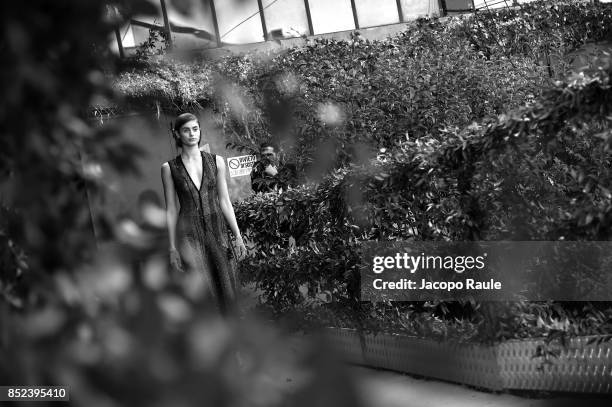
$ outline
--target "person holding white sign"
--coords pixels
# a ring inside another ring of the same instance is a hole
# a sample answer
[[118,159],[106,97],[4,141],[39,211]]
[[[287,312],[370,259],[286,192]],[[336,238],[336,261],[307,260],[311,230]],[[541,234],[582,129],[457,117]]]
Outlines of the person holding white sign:
[[[201,130],[197,116],[185,112],[177,118],[172,128],[175,141],[181,151],[178,156],[162,165],[161,173],[164,190],[169,237],[170,263],[172,268],[184,271],[195,271],[203,274],[210,295],[222,313],[230,311],[235,304],[237,286],[236,275],[236,261],[246,255],[246,249],[238,227],[226,184],[226,167],[223,157],[200,150]],[[233,249],[228,232],[228,225],[235,237],[236,253]]]

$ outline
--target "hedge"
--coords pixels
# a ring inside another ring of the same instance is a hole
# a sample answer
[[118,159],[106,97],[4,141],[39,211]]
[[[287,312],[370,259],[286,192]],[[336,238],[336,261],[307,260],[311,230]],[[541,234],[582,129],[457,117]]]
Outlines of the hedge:
[[[610,164],[612,93],[610,82],[612,67],[609,60],[607,65],[591,75],[577,74],[545,91],[540,99],[529,106],[463,129],[448,130],[440,136],[402,141],[387,163],[374,162],[371,166],[353,166],[336,171],[318,186],[309,186],[279,194],[258,195],[237,205],[236,212],[240,223],[251,240],[258,243],[259,252],[243,263],[245,276],[255,280],[263,290],[266,303],[280,313],[288,312],[302,301],[296,289],[302,284],[319,285],[331,289],[340,308],[352,307],[354,317],[364,310],[358,303],[358,278],[359,242],[370,240],[420,239],[427,240],[608,240],[612,232],[612,216]],[[495,337],[524,333],[513,322],[503,330],[495,329],[503,312],[498,312],[481,327]],[[296,238],[297,249],[286,247],[289,236]],[[606,308],[603,326],[610,327],[610,309]]]
[[[469,240],[608,239],[610,230],[609,139],[609,62],[602,70],[592,69],[567,79],[571,67],[566,55],[588,42],[611,38],[612,12],[609,5],[572,1],[532,3],[515,8],[440,21],[422,20],[399,35],[384,41],[366,41],[355,35],[350,41],[310,40],[307,45],[271,55],[245,55],[185,64],[163,61],[150,64],[145,77],[121,75],[116,82],[133,101],[157,99],[181,107],[190,103],[209,104],[219,112],[225,133],[234,146],[252,147],[271,136],[286,147],[284,159],[295,162],[303,174],[327,176],[322,183],[305,185],[278,195],[259,195],[239,204],[235,210],[246,235],[258,245],[258,253],[243,263],[244,277],[258,282],[268,303],[278,315],[300,310],[306,319],[325,319],[322,312],[332,310],[330,318],[362,323],[391,315],[389,324],[398,327],[401,307],[370,307],[357,303],[357,266],[360,242],[370,240]],[[422,315],[425,320],[435,315],[467,315],[470,333],[487,339],[526,334],[517,320],[533,317],[533,304],[505,304],[500,309],[475,303],[455,304],[443,303],[406,305],[405,312],[421,312],[429,306],[435,311]],[[193,92],[181,91],[171,80],[147,89],[143,82],[160,76],[155,71],[196,72],[204,85]],[[302,284],[332,290],[335,304],[306,310],[298,289]],[[541,306],[550,323],[569,309],[551,304]],[[597,318],[586,304],[585,313],[609,328],[609,309]],[[369,163],[382,146],[381,162]],[[289,237],[296,239],[296,248],[288,246]],[[512,314],[523,306],[524,313]]]
[[612,25],[612,9],[606,4],[564,1],[560,2],[535,2],[513,9],[477,13],[468,17],[454,17],[445,22],[421,20],[400,34],[383,41],[367,41],[356,35],[350,41],[325,39],[309,40],[306,45],[281,51],[227,57],[217,61],[197,60],[189,62],[162,61],[139,63],[118,77],[116,87],[132,101],[147,103],[153,100],[185,109],[197,104],[211,106],[220,114],[228,141],[238,147],[254,147],[270,138],[286,147],[286,159],[296,163],[299,170],[309,173],[320,167],[325,171],[370,156],[380,147],[390,148],[408,132],[411,137],[430,136],[443,127],[465,126],[472,122],[516,108],[536,98],[542,87],[567,74],[568,63],[564,56],[586,42],[609,39]]

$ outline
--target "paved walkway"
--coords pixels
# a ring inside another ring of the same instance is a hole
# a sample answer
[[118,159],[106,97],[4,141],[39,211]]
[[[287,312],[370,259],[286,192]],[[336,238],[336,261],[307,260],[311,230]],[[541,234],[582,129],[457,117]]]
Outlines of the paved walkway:
[[[585,395],[547,396],[530,393],[515,394],[481,391],[467,386],[430,379],[419,378],[396,372],[351,365],[345,365],[357,382],[357,388],[363,401],[363,407],[572,407],[582,405],[589,407],[612,407],[612,397]],[[297,391],[308,377],[281,363],[263,374],[263,382],[272,391],[281,393]],[[289,354],[298,355],[304,347],[305,336],[295,336],[284,342]],[[255,294],[250,298],[245,299],[243,306],[253,305],[256,300]]]
[[589,407],[602,406],[612,406],[612,399],[574,396],[539,398],[529,398],[511,394],[483,392],[464,386],[438,381],[413,378],[409,376],[387,371],[383,371],[359,367],[353,367],[359,382],[359,387],[367,407],[554,407],[566,407],[584,405]]
[[[356,387],[360,401],[359,407],[576,407],[582,405],[589,407],[612,407],[612,399],[603,397],[573,395],[563,396],[552,396],[522,395],[481,391],[465,386],[434,380],[421,379],[393,372],[349,365],[348,369],[356,383]],[[301,388],[305,381],[309,381],[313,378],[296,372],[291,373],[282,369],[272,369],[263,375],[260,382],[261,388],[266,388],[268,393],[287,394],[293,393]],[[317,406],[328,407],[327,404],[316,404]],[[347,390],[341,386],[338,391]]]
[[[612,398],[608,396],[576,395],[552,395],[528,393],[514,394],[507,393],[482,391],[467,386],[430,379],[418,378],[396,372],[351,365],[345,365],[351,375],[355,379],[360,398],[363,402],[362,407],[572,407],[582,405],[590,407],[612,407]],[[283,392],[292,392],[300,388],[307,378],[302,374],[281,368],[274,371],[269,371],[266,380],[270,384],[274,383],[273,387]],[[301,342],[305,339],[294,337],[290,342],[289,348],[291,353],[298,354],[302,347]]]

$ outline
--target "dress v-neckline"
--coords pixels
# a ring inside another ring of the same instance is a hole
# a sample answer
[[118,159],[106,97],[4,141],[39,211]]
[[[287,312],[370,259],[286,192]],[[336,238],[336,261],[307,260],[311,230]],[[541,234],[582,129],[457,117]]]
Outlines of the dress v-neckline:
[[200,187],[197,186],[187,168],[183,160],[181,155],[179,153],[179,160],[181,163],[187,175],[191,182],[199,193],[203,183],[204,169],[204,164],[203,162],[204,160],[202,152],[200,150],[201,162],[201,172]]

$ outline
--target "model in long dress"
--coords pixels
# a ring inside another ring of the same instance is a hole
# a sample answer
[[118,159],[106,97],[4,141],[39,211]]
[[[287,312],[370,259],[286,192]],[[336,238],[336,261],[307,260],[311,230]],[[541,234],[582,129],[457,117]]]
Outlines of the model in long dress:
[[[227,226],[228,222],[237,240],[237,246],[242,256],[244,248],[227,191],[224,162],[221,157],[199,150],[199,124],[196,119],[181,123],[181,115],[177,119],[178,133],[183,132],[190,137],[180,137],[182,151],[179,155],[162,166],[162,176],[166,198],[171,251],[171,259],[176,251],[180,256],[180,265],[186,272],[200,272],[205,281],[210,295],[221,312],[225,313],[231,309],[236,299],[237,282],[236,275],[236,255],[232,247]],[[180,211],[176,212],[176,202],[172,202],[172,194],[177,198]],[[184,160],[185,155],[189,161],[187,165]],[[183,117],[183,121],[192,117]]]

